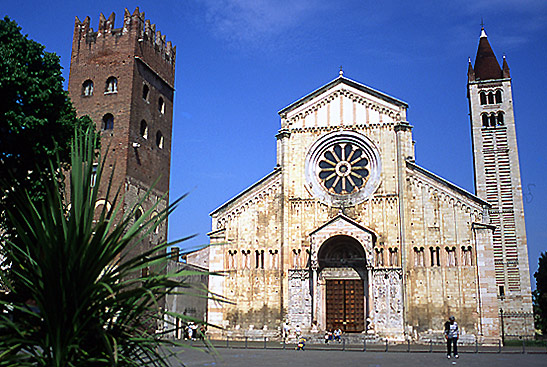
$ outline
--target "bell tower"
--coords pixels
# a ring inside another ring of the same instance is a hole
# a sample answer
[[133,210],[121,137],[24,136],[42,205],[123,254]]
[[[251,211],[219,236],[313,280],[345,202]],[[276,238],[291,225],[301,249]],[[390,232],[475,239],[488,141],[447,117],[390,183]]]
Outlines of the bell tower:
[[[102,156],[107,156],[103,177],[108,178],[114,168],[113,189],[120,187],[123,200],[123,212],[142,199],[147,190],[153,188],[150,197],[141,204],[142,210],[134,214],[137,218],[158,202],[158,212],[168,205],[168,192],[169,188],[175,63],[175,49],[146,17],[137,7],[132,14],[126,8],[121,26],[116,29],[114,12],[107,19],[101,13],[97,30],[90,27],[90,18],[86,17],[82,22],[77,17],[75,21],[68,90],[70,97],[79,115],[89,115],[101,133]],[[167,222],[163,224],[132,251],[141,253],[150,247],[167,240]],[[102,196],[96,205],[110,205],[105,190],[108,179],[104,179],[100,188]]]
[[534,331],[529,267],[519,160],[515,126],[514,109],[510,71],[505,56],[501,68],[490,45],[484,28],[482,28],[474,67],[469,59],[467,93],[469,102],[473,151],[476,195],[493,205],[489,213],[491,224],[496,227],[493,234],[495,277],[498,294],[502,331],[503,335],[533,335]]

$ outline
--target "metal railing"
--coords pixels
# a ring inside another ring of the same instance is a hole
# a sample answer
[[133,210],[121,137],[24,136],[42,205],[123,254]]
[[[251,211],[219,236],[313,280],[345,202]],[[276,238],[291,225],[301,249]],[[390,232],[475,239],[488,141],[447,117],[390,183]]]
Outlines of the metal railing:
[[[368,352],[391,352],[414,353],[446,353],[446,343],[434,340],[396,342],[385,339],[375,340],[362,339],[358,342],[356,338],[342,338],[340,342],[332,341],[326,343],[315,340],[307,341],[305,345],[305,350]],[[500,339],[458,343],[458,353],[515,353],[547,354],[547,340],[539,342],[530,343],[530,341],[523,338],[504,345]],[[248,349],[268,349],[277,350],[296,349],[297,341],[293,339],[289,340],[271,339],[267,337],[260,338],[256,337],[225,337],[221,339],[209,339],[210,344],[217,348]],[[201,341],[187,341],[193,345],[200,345]]]

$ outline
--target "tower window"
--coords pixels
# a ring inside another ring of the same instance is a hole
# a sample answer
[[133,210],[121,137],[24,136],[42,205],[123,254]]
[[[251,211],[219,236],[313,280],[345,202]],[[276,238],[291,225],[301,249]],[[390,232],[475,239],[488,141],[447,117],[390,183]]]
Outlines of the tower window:
[[430,247],[431,262],[431,266],[440,266],[440,248],[438,247]]
[[144,84],[143,87],[142,98],[146,101],[148,102],[149,94],[149,90],[150,92],[148,85]]
[[493,92],[489,92],[488,95],[488,104],[494,104],[494,94]]
[[135,217],[135,221],[138,221],[143,214],[142,210],[140,208],[136,210],[134,217]]
[[482,123],[483,127],[487,127],[489,126],[488,115],[485,113],[481,115],[482,121]]
[[480,103],[481,105],[485,105],[487,104],[486,93],[484,92],[480,92]]
[[156,144],[159,149],[163,149],[164,145],[164,138],[161,132],[162,131],[157,131],[156,138]]
[[491,127],[495,127],[496,125],[496,116],[493,112],[489,117],[489,122],[490,122],[489,126]]
[[109,77],[106,82],[105,90],[105,94],[113,93],[117,93],[117,87],[118,81],[117,83],[117,78],[113,77]]
[[159,97],[158,104],[158,111],[162,114],[166,113],[165,112],[165,106],[164,99],[161,97]]
[[143,138],[146,139],[148,138],[148,128],[147,124],[145,120],[142,120],[140,126],[140,133]]
[[499,296],[503,298],[504,296],[505,298],[505,292],[504,287],[505,286],[501,285],[499,287]]
[[113,130],[114,124],[114,118],[112,114],[109,113],[104,115],[102,120],[103,122],[103,130]]
[[89,79],[85,81],[82,86],[82,95],[85,96],[92,96],[93,94],[93,84],[92,80],[89,80]]
[[497,119],[497,125],[500,126],[504,125],[504,113],[502,112],[498,112]]
[[501,90],[497,90],[495,94],[495,102],[498,104],[502,103],[502,94]]

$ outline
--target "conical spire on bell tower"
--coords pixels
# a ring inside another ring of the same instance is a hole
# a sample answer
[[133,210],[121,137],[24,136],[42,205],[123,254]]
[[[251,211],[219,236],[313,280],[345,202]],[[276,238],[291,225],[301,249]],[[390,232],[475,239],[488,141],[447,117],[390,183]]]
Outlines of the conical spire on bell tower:
[[498,79],[502,78],[502,70],[490,45],[485,31],[483,26],[481,29],[481,34],[479,44],[475,61],[474,71],[476,80],[483,80]]

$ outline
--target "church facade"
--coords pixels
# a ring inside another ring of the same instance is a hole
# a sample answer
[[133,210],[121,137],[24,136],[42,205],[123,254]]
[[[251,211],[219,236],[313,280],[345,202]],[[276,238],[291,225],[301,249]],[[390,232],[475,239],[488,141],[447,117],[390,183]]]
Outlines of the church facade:
[[[504,126],[514,136],[514,115],[503,110],[512,98],[509,84],[498,88],[478,77],[480,70],[469,85],[472,126],[473,130],[477,194],[472,194],[427,170],[415,162],[412,126],[407,119],[407,103],[348,78],[342,75],[279,111],[281,127],[277,135],[277,167],[262,179],[212,212],[209,254],[209,271],[223,272],[225,276],[209,276],[209,288],[212,293],[226,297],[231,303],[208,300],[208,322],[224,327],[224,332],[243,335],[253,330],[264,335],[274,335],[284,321],[305,330],[323,330],[339,328],[346,332],[367,333],[392,339],[419,338],[438,330],[449,315],[456,316],[463,334],[471,334],[479,338],[498,338],[505,332],[499,308],[524,315],[531,313],[530,288],[516,140],[509,139],[511,177],[519,176],[509,189],[516,193],[510,201],[520,203],[514,211],[516,219],[504,227],[500,225],[498,204],[488,190],[492,177],[489,171],[482,173],[490,153],[477,143],[487,141],[482,137]],[[509,286],[514,278],[499,276],[511,266],[504,261],[517,249],[519,289]],[[482,92],[487,98],[491,88],[495,97],[500,88],[507,103],[496,104],[496,110],[481,104]],[[520,226],[516,242],[499,244],[497,237],[504,238],[512,222]],[[484,126],[482,114],[498,116],[502,111],[507,116],[500,124]],[[525,317],[511,327],[525,324],[533,330],[532,320]],[[482,61],[478,52],[475,70]]]

